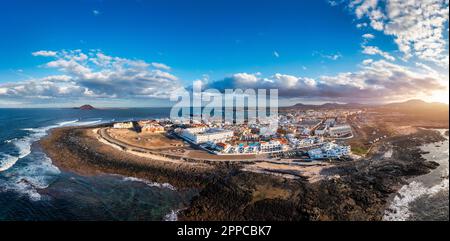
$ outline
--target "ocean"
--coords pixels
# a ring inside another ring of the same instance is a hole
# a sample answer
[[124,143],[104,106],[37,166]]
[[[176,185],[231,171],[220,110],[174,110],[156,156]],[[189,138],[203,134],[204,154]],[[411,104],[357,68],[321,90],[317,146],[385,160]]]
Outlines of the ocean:
[[170,108],[137,108],[135,109],[102,109],[90,110],[68,109],[0,109],[0,220],[176,220],[176,212],[186,206],[192,197],[196,194],[196,190],[177,190],[168,183],[154,183],[150,181],[116,175],[103,175],[87,177],[60,170],[45,154],[36,143],[41,138],[45,136],[49,130],[56,127],[90,125],[114,121],[119,121],[168,117]]
[[395,195],[384,215],[383,219],[390,221],[449,221],[449,137],[444,134],[448,130],[437,129],[446,139],[446,141],[422,145],[421,149],[427,153],[422,156],[427,160],[439,163],[438,167],[427,174],[415,177],[408,180],[408,184],[403,186]]

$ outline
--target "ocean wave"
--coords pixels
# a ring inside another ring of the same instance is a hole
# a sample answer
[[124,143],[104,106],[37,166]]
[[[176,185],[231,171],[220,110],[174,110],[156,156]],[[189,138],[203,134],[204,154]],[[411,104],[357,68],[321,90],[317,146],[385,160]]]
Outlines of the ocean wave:
[[39,189],[43,189],[47,188],[52,181],[60,174],[60,170],[56,166],[52,165],[51,160],[43,153],[36,153],[29,161],[25,163],[20,168],[16,168],[12,173],[3,174],[7,179],[1,182],[0,190],[5,191],[13,191],[20,194],[27,196],[33,201],[38,201],[42,198],[38,191]]
[[18,160],[23,158],[27,156],[31,153],[31,148],[32,144],[40,139],[45,136],[50,129],[58,127],[69,126],[84,126],[96,124],[102,122],[101,119],[93,121],[81,121],[78,119],[74,120],[59,122],[54,125],[47,126],[35,128],[23,128],[22,130],[30,132],[30,134],[21,138],[16,138],[8,141],[14,145],[18,151],[18,155],[14,156],[10,154],[2,154],[5,156],[0,159],[0,172],[5,171],[12,167]]
[[[431,184],[426,184],[420,181],[422,177],[415,178],[415,180],[404,186],[400,189],[384,213],[383,220],[392,221],[400,221],[407,220],[414,214],[410,209],[411,204],[420,198],[425,197],[432,197],[439,193],[449,190],[449,182],[448,155],[449,151],[448,146],[448,137],[444,135],[446,130],[440,129],[437,130],[447,139],[436,150],[435,143],[423,145],[421,149],[430,153],[422,156],[429,161],[435,161],[441,164],[439,168],[425,175],[434,179],[439,178]],[[442,171],[438,169],[442,167]],[[430,205],[434,205],[431,202]]]
[[162,220],[167,221],[177,221],[178,219],[178,214],[180,210],[171,210],[171,212],[165,215],[164,219]]
[[58,126],[62,126],[69,125],[75,123],[79,121],[79,119],[75,119],[77,120],[65,121],[57,123]]
[[0,154],[0,172],[4,171],[10,168],[16,163],[19,158],[8,154]]
[[416,200],[420,197],[427,196],[433,196],[439,193],[439,192],[449,190],[449,178],[443,180],[438,184],[434,186],[430,187],[426,187],[422,182],[414,181],[409,184],[402,187],[392,201],[390,207],[386,210],[384,215],[383,220],[390,221],[406,221],[412,214],[409,209],[410,204]]
[[[82,121],[78,120],[65,121],[57,123],[53,125],[35,128],[25,128],[21,130],[29,132],[26,136],[10,140],[9,143],[15,146],[17,150],[17,154],[4,153],[0,153],[0,175],[6,178],[0,179],[0,191],[13,191],[28,196],[33,201],[38,201],[42,198],[38,191],[38,190],[47,188],[54,179],[60,174],[60,170],[55,166],[52,163],[51,159],[41,152],[32,152],[31,148],[33,143],[45,136],[50,129],[65,126],[81,126],[95,124],[100,122],[103,120],[87,121]],[[34,156],[28,158],[16,168],[18,161],[29,156],[30,154]]]
[[100,119],[101,120],[87,121],[82,121],[76,122],[70,125],[73,126],[87,126],[101,123],[104,121]]
[[137,182],[143,183],[147,185],[148,186],[152,187],[165,188],[175,191],[176,189],[175,187],[168,183],[163,183],[151,182],[147,180],[133,177],[124,177],[123,179],[124,181]]

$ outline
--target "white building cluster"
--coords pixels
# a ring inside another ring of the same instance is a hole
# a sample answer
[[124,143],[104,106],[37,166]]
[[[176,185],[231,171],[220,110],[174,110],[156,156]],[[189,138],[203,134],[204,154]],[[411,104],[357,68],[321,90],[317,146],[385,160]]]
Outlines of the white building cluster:
[[340,158],[344,156],[348,156],[351,153],[350,146],[346,145],[347,146],[339,145],[329,142],[323,145],[319,148],[312,149],[308,151],[308,154],[311,159],[319,159],[336,158]]
[[232,145],[227,143],[210,143],[210,147],[214,149],[217,154],[256,154],[273,153],[277,153],[288,150],[289,148],[285,139],[279,139],[281,140],[276,140],[256,142],[249,143],[243,144],[245,143],[240,143],[236,145]]

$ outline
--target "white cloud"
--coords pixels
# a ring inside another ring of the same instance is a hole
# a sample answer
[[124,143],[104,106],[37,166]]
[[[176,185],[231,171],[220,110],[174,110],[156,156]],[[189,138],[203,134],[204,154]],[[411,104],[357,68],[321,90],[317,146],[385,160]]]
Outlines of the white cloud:
[[328,55],[324,56],[332,60],[336,60],[342,57],[342,55],[338,53],[339,54]]
[[249,84],[256,83],[259,79],[258,74],[239,73],[238,73],[232,76],[233,79],[237,81],[237,82],[242,84],[246,84],[251,83]]
[[383,57],[388,60],[393,61],[395,61],[395,58],[393,56],[386,52],[379,49],[378,47],[374,46],[363,46],[363,53],[369,55],[379,55]]
[[92,12],[94,16],[95,15],[96,16],[100,14],[101,12],[97,10],[93,10]]
[[366,27],[367,27],[367,23],[359,23],[355,25],[357,26],[356,27],[359,29]]
[[372,34],[366,33],[367,34],[363,34],[362,37],[365,39],[373,39],[376,37]]
[[372,63],[373,63],[373,59],[367,59],[363,60],[362,64],[364,65],[368,65]]
[[415,98],[423,96],[431,95],[432,92],[446,87],[446,83],[442,76],[427,72],[417,72],[405,67],[388,62],[384,60],[374,61],[370,59],[364,61],[359,70],[355,72],[344,72],[331,76],[320,76],[314,79],[306,77],[302,77],[277,73],[269,77],[263,77],[254,74],[242,73],[235,74],[223,80],[210,83],[208,87],[220,89],[233,88],[242,88],[269,89],[274,88],[278,89],[281,97],[290,98],[310,98],[316,100],[353,101],[363,102],[386,101],[391,101],[395,99]]
[[386,0],[382,1],[374,0],[354,0],[350,2],[349,7],[353,9],[358,19],[362,19],[367,18],[372,28],[393,36],[399,49],[404,55],[405,60],[415,56],[424,61],[429,61],[444,67],[448,68],[448,34],[445,38],[445,33],[448,27],[449,0],[410,0],[406,1],[402,0]]
[[165,70],[169,70],[171,69],[170,66],[167,65],[162,63],[152,62],[154,63],[151,63],[152,66],[156,68]]
[[314,53],[313,51],[313,56],[315,55],[319,55],[320,57],[325,58],[330,60],[334,60],[334,61],[339,59],[343,57],[342,56],[339,52],[332,54],[326,54],[319,52],[315,51]]
[[53,68],[63,73],[60,75],[53,75],[37,79],[33,79],[21,82],[0,84],[0,98],[22,98],[26,99],[35,98],[41,99],[58,98],[167,98],[172,90],[181,86],[177,77],[164,70],[169,70],[167,65],[160,63],[148,63],[142,60],[133,60],[124,58],[109,56],[97,50],[92,50],[84,54],[81,50],[76,50],[68,51],[64,50],[59,52],[45,51],[40,51],[33,53],[33,55],[50,57],[53,59],[44,65],[47,68]]
[[330,0],[328,1],[329,5],[333,7],[338,5],[339,3],[338,2],[333,0]]
[[276,51],[274,51],[273,54],[276,58],[279,58],[280,56],[278,52]]
[[41,50],[42,51],[37,51],[32,53],[33,56],[37,56],[52,57],[57,55],[57,52],[53,51],[49,51]]

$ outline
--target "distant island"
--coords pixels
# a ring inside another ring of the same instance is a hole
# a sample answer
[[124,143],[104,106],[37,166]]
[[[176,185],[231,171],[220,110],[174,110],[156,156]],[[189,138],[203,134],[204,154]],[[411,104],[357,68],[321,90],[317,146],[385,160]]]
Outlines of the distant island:
[[95,108],[93,106],[89,105],[83,105],[79,107],[75,107],[75,109],[86,110],[94,110]]

